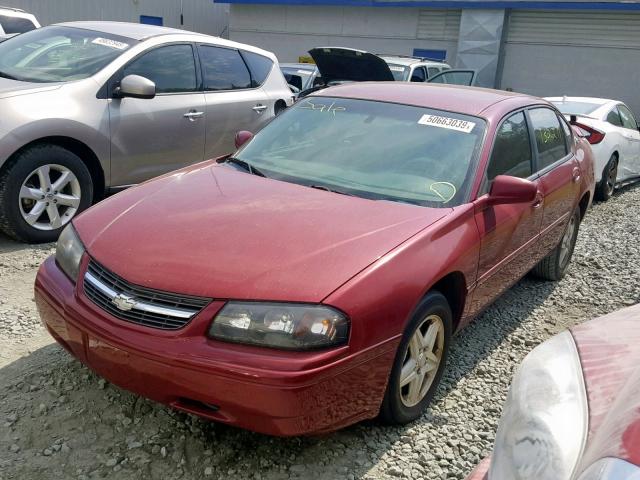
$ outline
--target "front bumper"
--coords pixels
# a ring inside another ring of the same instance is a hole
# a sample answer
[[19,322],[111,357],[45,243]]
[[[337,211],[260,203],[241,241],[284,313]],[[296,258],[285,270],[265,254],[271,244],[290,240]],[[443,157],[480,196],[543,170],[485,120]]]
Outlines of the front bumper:
[[[189,325],[179,331],[166,332],[127,323],[109,315],[88,300],[83,294],[82,281],[76,288],[50,256],[39,269],[35,285],[35,298],[44,325],[55,339],[80,361],[115,385],[163,404],[213,420],[272,435],[288,436],[327,432],[377,415],[397,346],[396,339],[358,352],[350,352],[348,346],[329,351],[307,352],[285,352],[213,341],[204,335],[212,317],[225,302],[214,302],[191,321]],[[86,257],[81,270],[83,276],[87,261]]]

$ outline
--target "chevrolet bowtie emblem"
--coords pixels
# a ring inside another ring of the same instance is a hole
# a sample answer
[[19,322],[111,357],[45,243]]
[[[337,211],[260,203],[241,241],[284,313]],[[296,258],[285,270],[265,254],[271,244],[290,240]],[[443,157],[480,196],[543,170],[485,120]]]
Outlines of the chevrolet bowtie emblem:
[[129,311],[134,308],[137,302],[134,298],[123,294],[119,294],[110,301],[120,310],[123,311]]

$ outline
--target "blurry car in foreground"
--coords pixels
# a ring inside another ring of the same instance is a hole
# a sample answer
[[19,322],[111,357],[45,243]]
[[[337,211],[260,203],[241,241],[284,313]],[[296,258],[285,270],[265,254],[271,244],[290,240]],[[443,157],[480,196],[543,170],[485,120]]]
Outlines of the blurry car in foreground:
[[35,29],[40,28],[40,24],[34,15],[26,12],[23,10],[18,8],[6,7],[0,6],[0,42],[1,42],[13,36],[30,31]]
[[498,428],[492,458],[484,460],[467,480],[640,480],[640,329],[640,305],[636,305],[579,325],[550,339],[533,350],[522,363],[513,380]]
[[601,200],[606,200],[610,198],[617,184],[628,182],[640,179],[640,135],[639,126],[631,110],[621,101],[587,97],[551,97],[546,99],[550,101],[567,117],[576,116],[576,124],[584,131],[594,153],[597,186],[596,190],[597,198]]
[[61,235],[56,255],[43,264],[36,280],[36,297],[41,317],[52,335],[80,360],[117,385],[182,410],[241,427],[276,435],[296,435],[329,431],[378,415],[389,423],[406,423],[419,417],[433,397],[445,366],[452,335],[528,271],[550,281],[562,278],[569,265],[581,221],[592,198],[593,165],[587,141],[575,137],[562,115],[543,99],[493,90],[398,83],[355,83],[331,88],[300,100],[253,137],[245,131],[236,136],[243,147],[234,155],[180,170],[108,198],[73,221]]
[[15,239],[34,242],[54,241],[64,226],[75,216],[109,191],[121,189],[177,168],[234,151],[235,130],[261,128],[294,99],[279,69],[274,55],[254,47],[200,34],[155,26],[114,22],[74,22],[46,27],[21,34],[0,44],[0,109],[2,116],[0,127],[0,229]]

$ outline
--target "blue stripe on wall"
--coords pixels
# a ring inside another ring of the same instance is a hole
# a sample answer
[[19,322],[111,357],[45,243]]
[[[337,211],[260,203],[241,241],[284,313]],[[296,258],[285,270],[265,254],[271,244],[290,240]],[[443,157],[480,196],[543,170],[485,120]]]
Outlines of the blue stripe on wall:
[[215,0],[215,3],[240,4],[256,4],[265,5],[269,4],[280,5],[308,5],[341,6],[382,7],[419,7],[454,8],[502,8],[560,10],[574,9],[583,10],[640,10],[640,3],[620,2],[563,2],[549,1],[545,2],[527,1],[496,1],[462,0],[424,1],[399,1],[380,2],[376,0]]

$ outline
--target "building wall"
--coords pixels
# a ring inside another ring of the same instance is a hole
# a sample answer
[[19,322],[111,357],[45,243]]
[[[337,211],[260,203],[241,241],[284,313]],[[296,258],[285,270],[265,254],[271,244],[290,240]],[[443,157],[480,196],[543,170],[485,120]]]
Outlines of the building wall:
[[414,48],[446,50],[448,60],[455,60],[460,10],[434,10],[433,20],[426,14],[427,10],[416,8],[383,8],[324,6],[250,5],[231,4],[230,39],[256,45],[274,52],[281,62],[292,62],[305,55],[310,48],[321,46],[339,46],[363,49],[375,53],[389,53],[411,55]]
[[184,25],[180,25],[180,0],[1,0],[0,4],[24,9],[36,15],[42,25],[60,22],[78,20],[107,20],[133,22],[139,22],[140,16],[145,15],[163,17],[163,22],[165,26],[185,29],[213,35],[228,37],[229,6],[225,4],[216,4],[211,0],[183,0],[184,10]]

